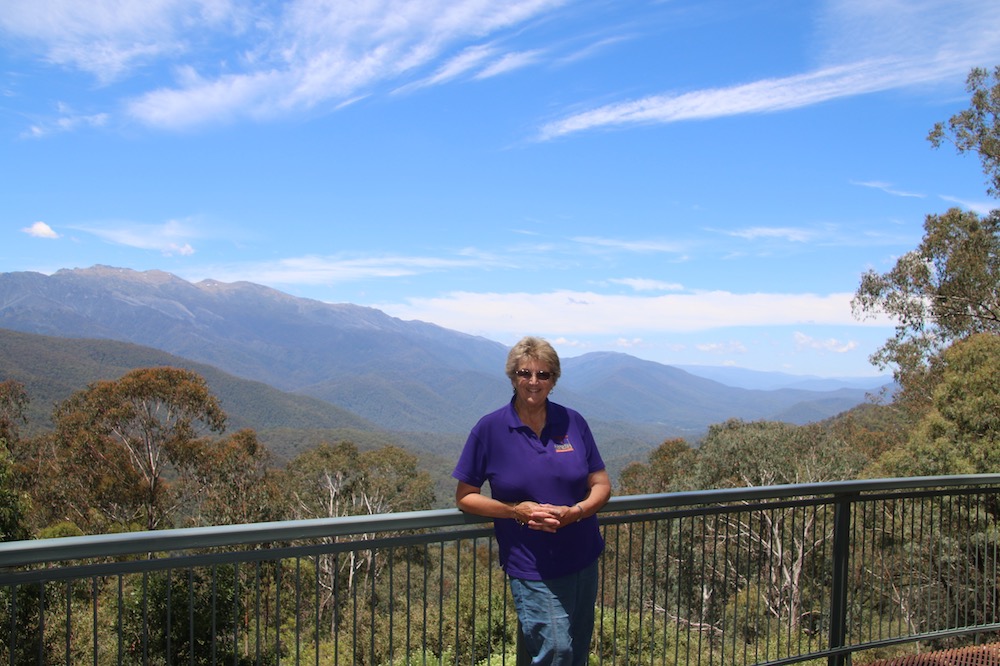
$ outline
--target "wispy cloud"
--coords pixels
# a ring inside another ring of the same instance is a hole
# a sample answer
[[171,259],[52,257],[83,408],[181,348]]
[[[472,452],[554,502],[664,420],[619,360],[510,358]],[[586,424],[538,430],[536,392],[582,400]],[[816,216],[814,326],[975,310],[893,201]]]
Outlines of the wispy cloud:
[[724,342],[702,343],[695,345],[697,350],[704,353],[719,354],[741,354],[747,352],[747,348],[744,343],[737,341]]
[[[484,3],[473,0],[442,0],[339,3],[299,0],[277,19],[278,27],[267,35],[262,57],[240,71],[186,76],[175,85],[144,93],[128,103],[128,113],[140,122],[163,127],[178,128],[234,118],[269,119],[364,95],[381,86],[393,86],[396,91],[441,84],[475,70],[480,79],[528,65],[537,52],[506,52],[482,40],[563,5],[567,0],[519,0],[503,3]],[[437,67],[430,77],[423,74],[428,67]],[[458,47],[459,55],[450,55]]]
[[627,286],[636,291],[679,291],[683,289],[683,286],[677,283],[671,283],[659,280],[644,278],[620,278],[616,279],[608,279],[609,283]]
[[84,114],[78,114],[61,104],[59,116],[52,119],[44,120],[33,124],[21,134],[21,138],[28,139],[42,138],[55,134],[74,131],[82,127],[100,127],[107,124],[110,117],[108,113]]
[[42,221],[36,221],[31,225],[21,229],[21,231],[31,236],[38,238],[54,239],[59,238],[59,234],[54,231],[48,224]]
[[817,235],[815,231],[800,228],[780,227],[751,227],[751,228],[735,230],[726,232],[728,235],[749,240],[766,239],[780,239],[797,243],[804,243],[814,239]]
[[853,293],[828,294],[760,293],[743,294],[725,291],[698,292],[652,296],[618,295],[562,290],[539,293],[489,293],[455,292],[435,298],[413,298],[402,302],[378,304],[374,306],[400,318],[429,321],[458,330],[468,330],[470,320],[476,322],[476,328],[497,335],[509,335],[531,329],[554,337],[570,330],[580,334],[614,335],[624,329],[650,335],[671,332],[690,332],[741,326],[862,325],[885,326],[891,323],[882,318],[858,322],[852,317],[850,303]]
[[196,249],[190,244],[192,240],[202,237],[203,233],[191,221],[181,220],[171,220],[160,224],[150,224],[121,222],[80,225],[74,225],[74,229],[91,234],[107,242],[139,249],[157,251],[167,256],[181,255],[186,256],[194,254]]
[[[675,91],[607,104],[559,118],[541,126],[536,139],[546,141],[581,132],[654,124],[663,124],[741,115],[781,112],[843,98],[889,90],[929,85],[963,76],[969,68],[993,61],[1000,47],[1000,5],[990,0],[925,0],[910,3],[833,0],[825,4],[819,26],[821,57],[827,64],[812,71],[757,80],[734,85],[681,92]],[[942,32],[941,25],[952,27]]]
[[571,240],[582,245],[614,250],[638,253],[667,253],[678,254],[685,252],[685,247],[682,243],[652,239],[644,239],[632,240],[587,236],[573,237]]
[[283,285],[329,285],[373,279],[397,278],[469,268],[484,268],[503,264],[503,261],[476,253],[461,252],[451,257],[388,254],[379,256],[313,255],[286,258],[274,261],[234,265],[218,265],[201,269],[205,276],[224,281],[242,281],[247,280],[264,284]]
[[[432,85],[447,82],[469,71],[483,79],[530,65],[542,55],[541,49],[500,48],[489,41],[567,4],[570,0],[515,0],[499,3],[470,0],[367,0],[333,3],[322,0],[295,0],[285,3],[253,6],[233,0],[164,0],[126,4],[113,0],[9,0],[0,14],[0,33],[29,45],[51,63],[92,74],[103,86],[127,77],[143,66],[171,67],[175,73],[174,83],[143,91],[122,103],[126,112],[134,121],[163,128],[181,128],[236,118],[269,119],[327,104],[331,109],[366,95],[380,86]],[[213,60],[206,58],[204,45],[239,44],[226,58]]]
[[846,353],[855,350],[858,346],[857,341],[844,341],[831,338],[823,340],[819,340],[800,332],[795,332],[793,337],[797,349],[809,349],[837,353]]
[[977,201],[969,201],[950,196],[942,195],[939,197],[945,201],[954,204],[983,216],[990,214],[994,210],[1000,207],[999,202]]
[[897,189],[890,183],[879,181],[851,181],[851,184],[855,185],[879,190],[894,196],[916,198],[925,198],[926,195]]
[[190,33],[202,33],[222,28],[235,33],[247,18],[239,4],[225,0],[192,0],[137,2],[118,2],[114,0],[93,0],[86,2],[71,0],[8,0],[0,17],[0,30],[39,46],[49,62],[89,72],[104,85],[119,78],[140,64],[160,57],[177,55],[187,50],[184,35]]

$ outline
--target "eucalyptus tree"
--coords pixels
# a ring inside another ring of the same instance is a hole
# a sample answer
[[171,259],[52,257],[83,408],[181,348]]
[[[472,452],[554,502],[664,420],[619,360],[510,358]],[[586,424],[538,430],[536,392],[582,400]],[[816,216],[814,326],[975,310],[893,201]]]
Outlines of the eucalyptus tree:
[[78,487],[83,496],[66,498],[71,502],[91,503],[76,507],[75,515],[85,521],[93,508],[106,511],[110,521],[155,529],[174,513],[179,504],[170,479],[188,471],[207,444],[206,434],[224,432],[226,416],[202,377],[192,371],[167,367],[135,369],[115,380],[97,382],[74,394],[55,409],[56,434],[49,450],[62,468],[55,473],[79,476]]
[[[975,212],[953,208],[944,213],[927,215],[924,225],[924,236],[918,248],[901,256],[890,271],[881,274],[871,269],[863,275],[852,302],[853,313],[859,318],[868,318],[883,314],[895,321],[895,333],[870,359],[881,369],[892,367],[895,378],[903,390],[897,402],[913,406],[918,413],[927,408],[940,374],[938,365],[941,353],[953,342],[981,332],[1000,333],[1000,210],[981,216]],[[991,75],[987,69],[974,68],[967,78],[967,89],[971,96],[969,107],[933,127],[927,138],[935,148],[950,141],[960,153],[976,153],[981,161],[991,196],[1000,196],[1000,69],[998,65]]]

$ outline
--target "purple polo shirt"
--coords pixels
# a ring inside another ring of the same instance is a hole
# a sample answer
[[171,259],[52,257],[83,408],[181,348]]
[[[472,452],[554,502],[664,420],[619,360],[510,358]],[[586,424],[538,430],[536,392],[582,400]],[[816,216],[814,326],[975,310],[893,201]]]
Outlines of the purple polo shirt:
[[[541,503],[572,506],[587,495],[589,474],[605,468],[588,424],[578,412],[548,401],[546,425],[540,438],[518,418],[512,399],[510,404],[483,417],[472,429],[452,475],[455,479],[479,488],[489,481],[492,498],[505,502],[534,501]],[[599,556],[604,546],[595,515],[548,533],[523,527],[513,519],[496,519],[494,523],[501,566],[511,577],[533,580],[553,579],[582,570]]]

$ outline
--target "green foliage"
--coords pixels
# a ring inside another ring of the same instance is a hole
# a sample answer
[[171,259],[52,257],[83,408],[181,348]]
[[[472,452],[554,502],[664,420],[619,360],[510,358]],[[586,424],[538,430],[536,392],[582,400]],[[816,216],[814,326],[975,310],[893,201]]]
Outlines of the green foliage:
[[[226,417],[217,400],[209,391],[203,378],[190,371],[173,368],[151,368],[131,371],[117,380],[97,382],[72,396],[56,408],[57,436],[57,454],[72,464],[64,473],[90,475],[109,464],[115,466],[120,485],[108,489],[111,501],[124,507],[145,524],[147,529],[154,529],[169,517],[175,504],[174,494],[167,478],[168,472],[180,472],[196,460],[205,444],[200,438],[203,430],[222,432]],[[91,469],[80,466],[91,458]]]
[[872,362],[882,368],[895,365],[894,376],[903,388],[903,398],[911,401],[919,408],[927,402],[939,377],[937,361],[941,352],[953,342],[980,332],[1000,332],[1000,214],[998,210],[983,218],[973,212],[953,208],[943,215],[929,215],[924,224],[925,234],[919,248],[900,257],[893,269],[885,274],[869,271],[864,275],[852,302],[855,313],[864,317],[885,314],[896,321],[895,334],[872,357]]
[[664,441],[661,445],[648,454],[648,463],[633,462],[624,468],[619,477],[619,489],[621,493],[627,495],[669,492],[684,489],[690,482],[690,474],[696,463],[696,453],[684,439],[676,438]]
[[[977,333],[1000,331],[1000,210],[981,218],[974,212],[954,208],[941,215],[927,215],[924,226],[925,234],[919,247],[899,258],[892,270],[884,274],[868,271],[863,277],[851,305],[857,317],[869,317],[884,314],[896,321],[895,334],[870,359],[881,368],[893,366],[894,376],[903,389],[901,399],[918,412],[926,408],[939,377],[937,365],[941,352],[954,342]],[[979,68],[972,69],[967,80],[967,89],[971,95],[970,106],[944,123],[936,123],[927,138],[935,148],[947,139],[953,142],[960,153],[973,152],[980,156],[991,196],[1000,196],[1000,70],[999,66],[994,69],[991,83],[989,71]]]
[[941,357],[941,378],[933,396],[932,407],[910,436],[908,442],[888,452],[880,459],[876,468],[884,476],[918,476],[943,474],[992,473],[1000,468],[1000,335],[983,333],[954,344]]
[[993,69],[991,82],[989,69],[975,67],[968,75],[966,89],[971,94],[970,107],[951,117],[947,123],[936,123],[927,137],[934,147],[939,147],[944,140],[951,140],[959,153],[973,152],[978,154],[987,178],[989,195],[1000,197],[1000,65]]
[[713,425],[698,451],[697,488],[716,488],[814,482],[854,478],[866,463],[864,456],[828,431],[818,426],[796,426],[784,423],[763,421],[749,422],[733,419],[721,424]]

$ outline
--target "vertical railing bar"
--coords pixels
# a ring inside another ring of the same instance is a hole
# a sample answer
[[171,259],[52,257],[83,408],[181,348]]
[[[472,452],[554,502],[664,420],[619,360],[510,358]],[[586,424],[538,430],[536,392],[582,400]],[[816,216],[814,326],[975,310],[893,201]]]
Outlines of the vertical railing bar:
[[193,568],[188,568],[188,652],[189,654],[188,661],[192,666],[195,662],[195,638],[194,634],[195,628],[195,612],[194,589],[194,572]]
[[[734,602],[739,598],[739,574],[740,554],[738,534],[735,555],[730,555],[731,531],[733,518],[731,513],[727,513],[723,525],[724,530],[723,543],[724,550],[723,555],[723,589],[732,589],[733,605],[733,619],[730,625],[724,608],[722,614],[722,636],[720,640],[720,662],[725,664],[726,656],[726,630],[730,627],[733,640],[729,658],[730,662],[734,661],[736,650],[736,638],[738,634],[738,604]],[[734,572],[734,580],[730,583],[729,579],[730,571]],[[739,516],[739,509],[734,512]],[[732,566],[729,565],[732,559]]]
[[348,559],[351,569],[351,574],[349,578],[351,590],[351,663],[357,664],[361,663],[358,657],[358,588],[361,587],[358,583],[358,563],[357,565],[358,552],[354,551]]
[[339,560],[340,560],[339,553],[326,556],[328,560],[332,560],[331,567],[331,574],[332,582],[331,586],[332,604],[332,617],[331,628],[334,638],[334,666],[339,665],[340,647],[341,624],[344,620],[341,614],[341,593],[340,578],[338,574],[340,565]]
[[439,663],[443,656],[444,634],[444,595],[445,573],[445,548],[443,543],[438,545],[439,555],[438,559],[439,569],[438,592],[438,633],[437,637],[439,649],[439,653],[437,656]]
[[242,568],[239,563],[234,563],[233,570],[234,580],[233,584],[234,588],[233,599],[233,658],[234,666],[238,665],[240,652],[239,645],[240,596],[241,592],[240,584],[242,577]]
[[411,606],[412,564],[412,552],[406,557],[406,583],[405,606],[406,610],[405,631],[405,658],[407,664],[411,655],[411,623],[412,610]]
[[[456,666],[459,662],[460,646],[459,640],[460,636],[461,576],[461,557],[462,545],[461,540],[456,540],[454,544],[455,554],[455,596],[456,600],[455,609],[455,643],[453,659]],[[474,592],[470,600],[473,605],[471,616],[473,623],[475,619],[475,595]],[[469,663],[475,663],[473,646],[473,656]],[[474,638],[475,634],[473,625],[473,645],[474,647]],[[475,585],[473,577],[473,587]]]
[[656,644],[656,620],[657,616],[656,605],[657,578],[659,558],[657,556],[659,552],[659,533],[660,531],[658,522],[653,522],[651,526],[653,531],[652,544],[652,575],[649,594],[651,610],[650,643],[650,654],[649,665],[653,666],[657,652],[665,652],[665,644],[663,650],[658,650]]
[[213,564],[211,567],[211,618],[210,622],[211,628],[211,662],[213,665],[217,663],[218,645],[217,647],[217,637],[218,633],[217,628],[218,596],[217,578],[218,574],[218,565]]
[[[422,652],[422,664],[426,665],[427,661],[427,603],[429,575],[430,575],[429,567],[425,564],[424,568],[423,583],[423,596],[424,602],[422,606],[423,620],[421,625],[422,637],[422,642],[421,646]],[[424,548],[425,553],[424,562],[430,563],[430,545],[425,543]]]
[[645,564],[646,546],[646,529],[649,521],[642,521],[640,524],[639,557],[639,587],[637,597],[638,602],[637,635],[638,648],[640,652],[644,649],[643,632],[643,627],[645,616],[645,604],[646,568]]
[[395,599],[395,578],[394,574],[395,564],[395,547],[390,547],[387,558],[387,562],[389,581],[387,597],[389,619],[388,636],[389,634],[388,649],[388,658],[390,664],[394,661],[394,644],[395,632],[394,634],[396,608]]
[[662,586],[663,590],[662,614],[663,624],[661,643],[661,663],[666,663],[668,652],[668,639],[671,622],[669,608],[671,578],[670,574],[671,566],[671,559],[670,547],[672,542],[671,535],[672,527],[670,519],[660,519],[657,531],[663,534],[662,559],[659,555],[660,547],[656,551],[658,560],[663,562]]
[[[712,530],[714,536],[712,540],[712,564],[710,572],[710,577],[705,583],[714,588],[716,579],[718,578],[718,557],[719,545],[718,541],[719,529],[719,522],[720,518],[718,513],[714,514]],[[714,649],[715,645],[714,628],[714,614],[710,609],[706,609],[708,622],[704,624],[708,627],[708,664],[714,664]],[[714,595],[710,598],[714,601]]]
[[[685,555],[688,564],[687,569],[693,573],[694,567],[694,557],[693,546],[695,539],[695,519],[693,515],[689,518],[690,526],[690,533],[688,545],[685,548]],[[691,625],[690,621],[686,623],[687,631],[687,635],[685,657],[685,663],[691,664],[691,650],[692,646]],[[688,586],[687,595],[687,606],[689,615],[693,606],[692,591]],[[679,606],[678,619],[682,617],[679,598]]]
[[255,662],[260,665],[262,658],[261,613],[261,566],[260,562],[255,562],[254,571],[254,584],[255,590],[254,594],[255,604]]
[[[601,601],[595,622],[598,636],[597,638],[599,658],[599,664],[603,665],[604,661],[604,628],[605,610],[607,606],[606,599],[607,574],[608,558],[607,550],[605,549],[600,558],[599,570],[600,578],[600,591],[599,593]],[[601,527],[602,537],[606,541],[609,527]],[[506,666],[506,661],[504,660],[501,666]]]
[[[998,549],[995,537],[989,545],[992,552],[992,565],[990,579],[995,581],[1000,573],[998,569]],[[997,623],[998,599],[998,585],[991,585],[992,597],[991,610],[992,608],[991,623]],[[986,504],[984,499],[983,504]],[[997,522],[994,520],[994,525]],[[994,527],[994,532],[997,529]]]
[[[936,498],[929,498],[922,503],[921,510],[921,542],[923,551],[923,544],[927,543],[926,550],[927,555],[925,559],[927,568],[927,594],[926,605],[929,610],[936,613],[939,605],[938,601],[939,597],[937,591],[935,570],[937,565],[935,558],[936,544],[939,539],[933,539],[934,512],[936,502]],[[928,543],[924,538],[924,532],[925,526],[930,533],[927,538],[932,540]],[[923,515],[925,506],[928,512],[927,520],[923,520]],[[929,616],[925,621],[929,627]]]
[[295,664],[301,664],[301,650],[302,596],[302,573],[301,569],[302,561],[302,557],[295,557],[295,594],[294,607],[295,617],[294,624],[295,646]]
[[[506,623],[509,613],[509,599],[510,595],[508,592],[509,587],[506,578],[502,577],[503,584],[502,609],[504,620]],[[503,650],[501,658],[501,666],[507,666],[507,656],[510,646],[507,640],[507,633],[505,631],[503,641]],[[492,538],[489,543],[490,562],[493,562],[493,549],[494,541]],[[515,639],[515,651],[516,649],[516,637]]]
[[[917,535],[916,523],[917,507],[914,500],[903,500],[904,509],[903,514],[903,530],[909,535],[900,534],[900,540],[905,544],[908,539],[911,544],[906,566],[908,584],[906,585],[905,598],[900,593],[900,603],[905,605],[900,614],[900,628],[898,633],[902,636],[911,631],[910,618],[913,611],[913,593],[914,587],[919,581],[919,575],[915,573],[917,565],[914,560],[919,542],[915,540]],[[909,529],[906,528],[907,517],[909,521]]]
[[[321,563],[324,555],[317,553],[314,558],[314,614],[313,640],[315,656],[314,661],[314,666],[319,666],[320,662],[320,626],[322,621],[321,602],[322,604],[321,587],[321,582],[322,570]],[[331,633],[335,632],[333,621],[334,614],[331,609]]]
[[[846,628],[847,597],[849,566],[851,515],[852,503],[858,495],[836,495],[835,503],[832,582],[831,591],[831,626],[829,646],[831,652],[845,646],[847,633]],[[843,666],[850,663],[850,655],[835,654],[828,658],[829,666]]]
[[117,629],[117,662],[120,666],[123,662],[124,639],[123,635],[124,629],[123,621],[124,603],[123,575],[119,573],[117,577],[118,585],[118,606]]
[[[860,567],[863,573],[866,563],[870,562],[875,550],[874,541],[877,531],[877,519],[875,503],[871,501],[860,502],[860,513],[862,518],[863,534],[861,563]],[[865,599],[869,604],[873,604],[875,597],[874,581],[865,583],[864,577],[862,577],[863,586],[866,593]],[[875,639],[875,621],[874,614],[870,614],[866,629],[867,633],[866,641],[870,642]]]
[[[631,636],[632,602],[632,588],[633,584],[632,573],[632,563],[634,559],[633,548],[635,542],[634,533],[634,524],[622,525],[626,533],[627,542],[625,564],[626,568],[625,577],[625,644],[622,652],[626,657],[632,653],[630,640]],[[616,597],[615,612],[617,617],[619,603]]]
[[706,570],[708,563],[704,547],[707,542],[707,517],[703,515],[699,521],[701,530],[700,537],[702,545],[701,564],[701,570],[700,577],[702,590],[699,596],[698,605],[697,655],[696,664],[699,666],[702,664],[703,652],[703,641],[707,617],[704,591],[704,587],[707,581]]
[[[475,549],[476,549],[476,540],[474,537],[470,542],[471,563],[472,589],[471,601],[472,605],[471,622],[471,652],[470,663],[476,663],[476,625],[477,613],[476,602],[478,598],[477,591],[477,565]],[[456,660],[458,653],[458,633],[456,629]],[[489,604],[487,604],[487,623],[489,616]],[[461,576],[456,571],[456,578],[460,580]],[[458,627],[458,619],[456,617],[456,627]],[[488,595],[486,600],[489,601]]]
[[[274,596],[274,604],[275,656],[276,664],[280,664],[281,646],[281,590],[282,572],[283,568],[281,560],[277,559],[273,561],[274,571],[274,583],[275,587]],[[268,629],[266,623],[265,625],[265,633]]]
[[72,579],[66,581],[66,592],[65,599],[66,609],[64,639],[64,651],[66,663],[70,663],[72,626],[71,622],[72,616]]
[[[493,573],[491,565],[491,560],[487,560],[485,566],[486,570],[487,592],[488,605],[487,606],[487,631],[486,654],[486,664],[491,663],[494,652],[492,627],[494,626],[493,607]],[[473,538],[473,568],[475,573],[478,559],[478,538]]]
[[[764,618],[765,622],[763,629],[764,633],[765,659],[766,659],[770,637],[770,617],[766,614],[769,610],[765,608],[765,614],[762,616],[761,607],[764,602],[764,573],[765,565],[770,562],[770,552],[765,550],[763,539],[759,541],[758,550],[759,548],[757,572],[757,591],[756,595],[757,605],[755,616],[759,618]],[[762,510],[759,514],[759,524],[758,531],[762,536],[766,527],[765,514]],[[761,659],[760,654],[760,641],[756,640],[754,644],[754,662],[759,663]],[[748,522],[752,525],[752,520]]]
[[96,575],[91,577],[92,611],[92,642],[93,666],[97,666],[99,649],[98,643],[99,639],[98,630],[98,578]]
[[172,600],[172,581],[173,567],[166,569],[164,574],[165,578],[165,609],[166,613],[164,630],[165,655],[164,655],[167,666],[171,665],[173,660],[172,649]]
[[378,663],[376,657],[376,635],[377,631],[376,626],[377,604],[376,573],[377,568],[376,563],[376,550],[373,548],[369,550],[370,554],[368,575],[370,580],[369,603],[369,611],[370,615],[369,622],[369,663]]
[[[768,549],[767,558],[767,571],[768,595],[774,595],[780,594],[780,588],[776,585],[775,574],[775,545],[773,540],[774,536],[774,509],[767,509],[761,512],[769,517],[766,524],[768,531],[767,545]],[[774,648],[774,658],[778,658],[780,654],[780,639],[781,635],[780,626],[781,615],[780,610],[781,596],[777,596],[768,604],[774,609],[770,612],[774,615],[774,622],[768,622],[768,636],[764,646],[764,660],[772,659],[771,631],[773,627],[777,636]],[[780,567],[780,562],[776,565]]]
[[358,658],[358,569],[357,560],[358,554],[356,550],[347,557],[347,565],[352,569],[347,578],[351,600],[351,663],[355,664],[359,663]]
[[[952,618],[952,625],[957,627],[960,622],[960,605],[957,600],[953,600],[953,590],[957,587],[957,582],[954,578],[954,565],[949,566],[948,579],[948,583],[945,588],[948,593],[947,597],[949,614]],[[954,551],[954,544],[957,540],[956,533],[955,505],[956,499],[954,494],[949,494],[949,541],[952,547],[951,550]],[[949,562],[953,559],[949,557],[943,561]]]
[[[747,564],[746,577],[747,594],[746,599],[746,610],[748,621],[752,616],[759,625],[760,619],[760,594],[759,579],[757,587],[753,586],[754,561],[753,514],[747,511],[745,521],[746,555]],[[749,653],[749,641],[743,641],[743,664],[748,663]],[[740,520],[738,538],[744,533],[744,522]],[[759,636],[755,630],[755,646],[759,641]],[[760,568],[759,556],[756,569],[759,576]],[[751,616],[751,608],[755,604],[756,609]],[[751,595],[751,589],[755,589],[755,593]]]

